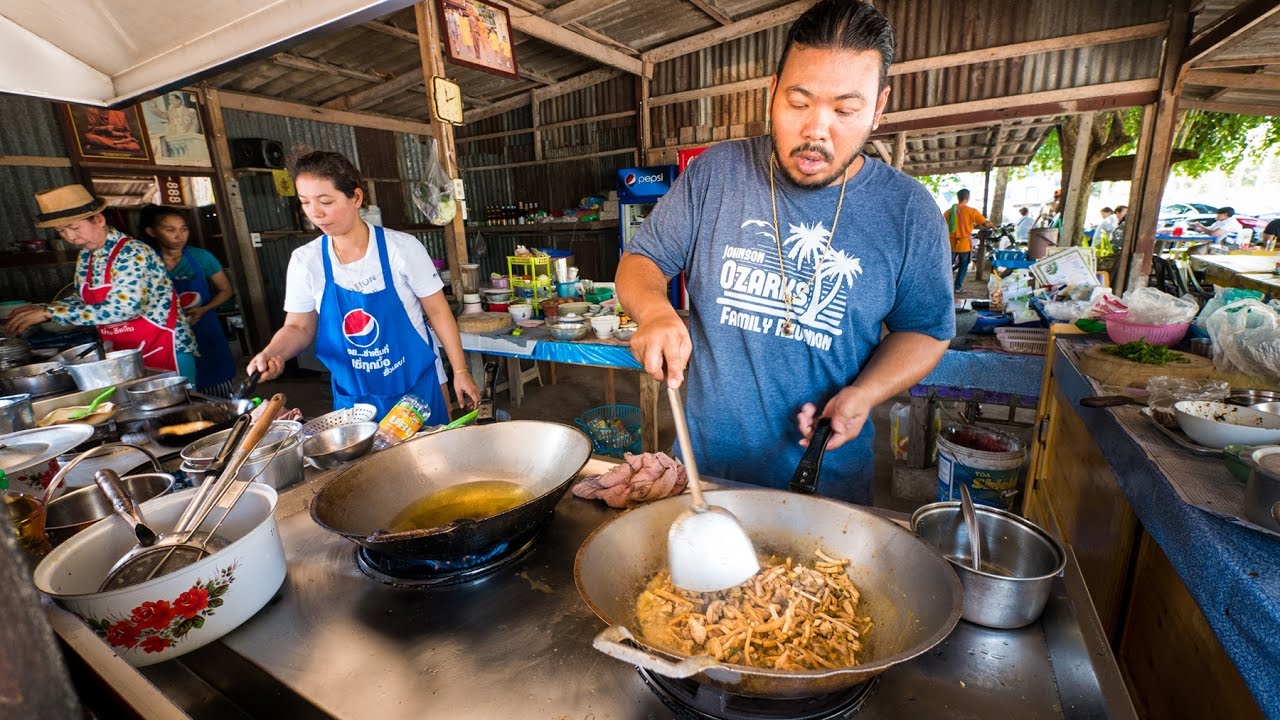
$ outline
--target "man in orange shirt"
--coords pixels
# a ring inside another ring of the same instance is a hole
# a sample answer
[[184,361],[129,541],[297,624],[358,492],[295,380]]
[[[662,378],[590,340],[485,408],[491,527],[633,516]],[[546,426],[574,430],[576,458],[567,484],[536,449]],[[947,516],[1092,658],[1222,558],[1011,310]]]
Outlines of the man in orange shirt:
[[968,206],[970,194],[969,189],[960,189],[957,194],[957,203],[944,212],[944,218],[947,222],[950,243],[953,256],[953,264],[958,262],[958,268],[953,290],[958,293],[961,289],[968,270],[972,250],[971,235],[976,225],[989,229],[994,226],[977,210]]

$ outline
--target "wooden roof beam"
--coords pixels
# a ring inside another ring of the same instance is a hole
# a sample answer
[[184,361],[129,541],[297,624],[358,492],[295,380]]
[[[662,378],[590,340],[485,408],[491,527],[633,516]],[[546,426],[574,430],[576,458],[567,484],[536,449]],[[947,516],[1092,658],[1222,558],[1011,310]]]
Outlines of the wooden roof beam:
[[361,27],[392,37],[417,44],[417,37],[416,32],[400,28],[388,22],[378,21],[371,21],[361,25]]
[[1280,117],[1280,104],[1264,104],[1204,101],[1188,99],[1184,97],[1179,102],[1179,109],[1192,109],[1235,114],[1274,117]]
[[555,24],[570,24],[617,5],[621,4],[626,0],[571,0],[558,7],[539,14],[544,19]]
[[733,20],[717,7],[712,0],[688,0],[695,6],[714,20],[722,25],[729,25],[733,23]]
[[1266,25],[1275,18],[1280,17],[1280,4],[1272,0],[1245,0],[1193,38],[1184,56],[1182,67],[1194,67],[1199,62],[1241,40]]
[[432,135],[430,125],[419,121],[384,115],[319,107],[262,96],[219,89],[221,108],[318,121],[421,135]]
[[623,71],[611,68],[601,68],[567,79],[556,84],[530,91],[496,102],[465,115],[464,120],[468,123],[505,113],[531,103],[536,98],[541,101],[589,87],[619,77]]
[[1162,21],[1019,43],[898,62],[890,66],[889,75],[895,76],[991,61],[1016,58],[1036,54],[1099,45],[1119,43],[1149,38],[1164,37],[1168,30],[1168,22]]
[[330,63],[315,60],[291,53],[280,53],[272,57],[272,61],[277,64],[288,68],[315,72],[361,80],[366,82],[381,83],[385,80],[384,76],[372,72],[353,69]]
[[1195,64],[1195,70],[1250,67],[1263,67],[1273,65],[1280,65],[1280,54],[1270,56],[1242,57],[1206,60]]
[[411,90],[423,83],[423,75],[420,67],[378,85],[339,97],[323,103],[321,107],[354,110],[363,109],[402,92]]
[[1191,85],[1250,90],[1263,90],[1280,91],[1280,75],[1255,73],[1251,74],[1214,71],[1193,69],[1187,75],[1186,84]]
[[606,66],[617,68],[634,75],[642,75],[645,68],[640,58],[634,57],[552,22],[546,20],[510,3],[504,3],[509,10],[513,29],[551,44],[597,61]]
[[817,0],[798,0],[784,6],[749,17],[739,21],[649,50],[640,56],[646,61],[656,63],[695,52],[721,43],[793,21],[814,4]]

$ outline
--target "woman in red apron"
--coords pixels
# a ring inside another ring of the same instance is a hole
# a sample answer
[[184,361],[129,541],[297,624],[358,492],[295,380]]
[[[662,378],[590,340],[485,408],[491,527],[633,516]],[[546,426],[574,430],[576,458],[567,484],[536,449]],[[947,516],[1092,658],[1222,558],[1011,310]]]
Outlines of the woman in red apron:
[[194,338],[179,310],[177,297],[160,258],[150,247],[111,228],[102,214],[106,201],[93,196],[82,185],[69,185],[35,194],[39,209],[37,227],[54,228],[67,243],[80,250],[76,271],[77,297],[40,306],[30,306],[14,312],[4,328],[10,334],[18,334],[39,323],[51,320],[69,324],[96,326],[103,341],[116,350],[140,348],[144,366],[157,370],[178,371],[193,382],[195,378]]
[[448,378],[440,376],[429,331],[433,329],[454,371],[453,388],[459,407],[477,403],[480,391],[467,372],[459,332],[432,261],[420,241],[409,235],[366,223],[358,214],[364,197],[359,171],[341,154],[317,151],[298,160],[295,175],[296,192],[306,216],[324,233],[321,237],[295,250],[289,262],[285,297],[286,322],[263,351],[249,362],[248,371],[260,370],[264,381],[279,375],[287,361],[315,342],[317,355],[330,371],[335,408],[347,407],[355,403],[372,403],[383,416],[405,393],[420,396],[432,409],[428,424],[448,423],[448,406],[441,389]]

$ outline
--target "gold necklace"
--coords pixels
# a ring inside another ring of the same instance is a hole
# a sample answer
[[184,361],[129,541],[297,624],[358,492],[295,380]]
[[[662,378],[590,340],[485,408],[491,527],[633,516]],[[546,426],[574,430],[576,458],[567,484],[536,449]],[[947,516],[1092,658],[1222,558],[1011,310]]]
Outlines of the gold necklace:
[[[784,322],[781,327],[782,335],[789,337],[794,333],[793,315],[792,308],[794,297],[787,289],[787,279],[776,204],[776,190],[774,174],[774,168],[777,163],[775,152],[770,155],[769,172],[771,200],[775,241],[777,249],[785,312]],[[816,278],[832,244],[841,211],[848,179],[848,168],[846,166],[841,185],[841,190],[832,226],[822,253],[815,263],[813,274],[808,281],[797,285],[797,291],[807,293]]]

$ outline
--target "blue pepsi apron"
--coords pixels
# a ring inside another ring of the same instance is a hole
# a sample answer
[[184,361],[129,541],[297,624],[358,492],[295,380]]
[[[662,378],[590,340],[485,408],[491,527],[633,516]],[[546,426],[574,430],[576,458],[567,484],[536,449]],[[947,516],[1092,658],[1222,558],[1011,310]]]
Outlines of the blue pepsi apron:
[[[195,337],[199,354],[195,359],[197,376],[196,385],[198,389],[207,389],[230,381],[236,373],[235,362],[215,310],[211,310],[191,327]],[[181,307],[186,308],[207,304],[214,296],[203,268],[197,264],[193,256],[184,247],[183,258],[193,274],[187,278],[176,278],[171,270],[170,275]]]
[[325,286],[319,313],[316,346],[317,357],[330,369],[334,409],[347,408],[358,402],[374,404],[381,418],[406,394],[412,393],[425,400],[431,407],[430,425],[448,422],[448,408],[440,388],[442,380],[436,373],[436,351],[416,330],[395,288],[383,227],[374,226],[384,287],[381,291],[367,294],[339,287],[334,280],[328,235],[321,238]]

